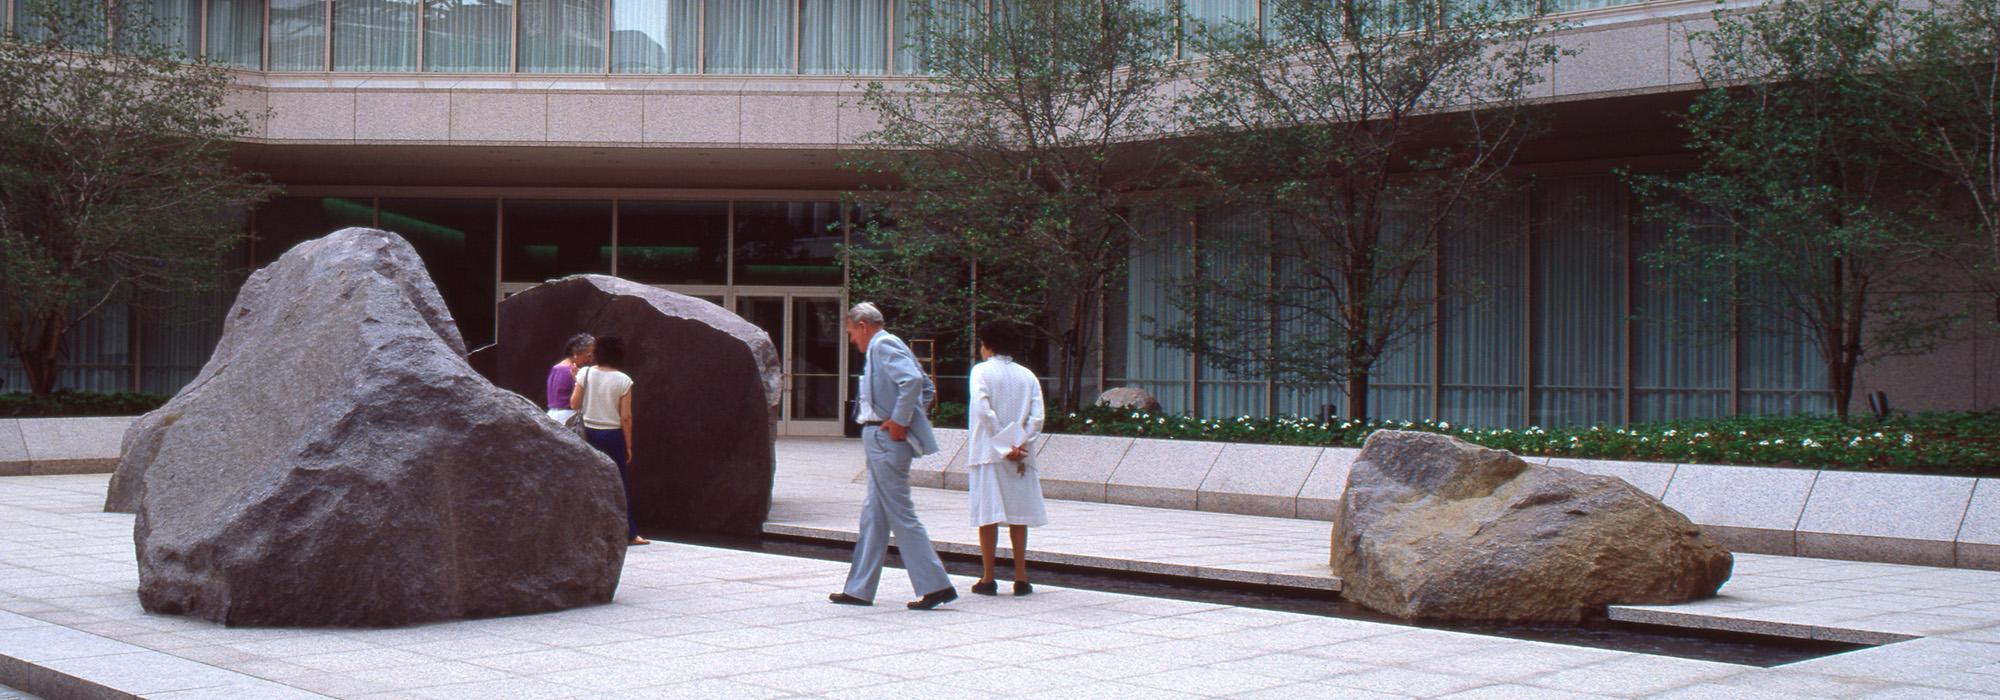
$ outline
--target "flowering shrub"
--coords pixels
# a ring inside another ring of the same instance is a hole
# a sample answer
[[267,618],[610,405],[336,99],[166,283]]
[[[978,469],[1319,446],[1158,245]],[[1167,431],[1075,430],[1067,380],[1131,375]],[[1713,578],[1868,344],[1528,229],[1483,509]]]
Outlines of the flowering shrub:
[[1698,419],[1659,423],[1564,428],[1480,429],[1443,422],[1378,420],[1322,422],[1292,417],[1207,419],[1094,406],[1072,413],[1050,415],[1047,432],[1292,445],[1358,447],[1375,430],[1398,429],[1447,434],[1473,443],[1522,454],[1667,462],[1737,464],[1985,476],[2000,476],[2000,411],[1928,414],[1844,423],[1832,417],[1813,416]]

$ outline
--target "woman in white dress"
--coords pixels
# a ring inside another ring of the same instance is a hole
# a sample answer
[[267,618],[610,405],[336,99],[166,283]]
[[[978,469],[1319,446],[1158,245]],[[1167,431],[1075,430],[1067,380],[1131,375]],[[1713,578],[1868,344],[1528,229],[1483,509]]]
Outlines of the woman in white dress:
[[979,532],[982,560],[982,578],[970,588],[975,594],[996,595],[995,550],[999,523],[1008,524],[1014,559],[1014,595],[1029,595],[1033,589],[1027,578],[1026,561],[1027,527],[1044,525],[1047,519],[1037,471],[1027,449],[1043,428],[1044,410],[1041,385],[1032,371],[1014,362],[1011,356],[1019,350],[1021,335],[1013,324],[999,320],[980,328],[981,361],[970,372],[967,463],[971,518]]

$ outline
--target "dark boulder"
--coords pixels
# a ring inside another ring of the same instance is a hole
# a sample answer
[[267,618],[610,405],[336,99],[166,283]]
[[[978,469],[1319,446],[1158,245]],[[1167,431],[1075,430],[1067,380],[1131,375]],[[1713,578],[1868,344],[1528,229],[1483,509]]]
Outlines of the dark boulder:
[[221,342],[198,377],[164,406],[134,423],[106,508],[134,504],[140,599],[147,611],[193,615],[232,625],[381,626],[548,611],[610,601],[617,587],[625,551],[622,490],[612,464],[519,397],[494,386],[466,365],[461,338],[413,248],[392,234],[368,229],[347,229],[298,246],[248,279],[229,314]]
[[763,330],[718,306],[699,299],[608,276],[584,275],[553,281],[508,297],[499,304],[499,342],[482,350],[479,364],[492,367],[494,384],[542,401],[549,368],[561,358],[564,342],[577,332],[624,337],[628,356],[623,371],[633,377],[634,449],[638,460],[630,466],[632,511],[641,527],[752,536],[759,534],[769,510],[774,471],[774,434],[780,399],[781,375],[775,346]]
[[1342,597],[1372,609],[1411,619],[1535,622],[1572,622],[1599,615],[1608,604],[1672,604],[1713,595],[1729,577],[1734,558],[1683,515],[1616,478],[1527,463],[1508,452],[1488,449],[1446,436],[1421,432],[1379,431],[1369,437],[1354,463],[1334,521],[1331,563],[1342,580]]

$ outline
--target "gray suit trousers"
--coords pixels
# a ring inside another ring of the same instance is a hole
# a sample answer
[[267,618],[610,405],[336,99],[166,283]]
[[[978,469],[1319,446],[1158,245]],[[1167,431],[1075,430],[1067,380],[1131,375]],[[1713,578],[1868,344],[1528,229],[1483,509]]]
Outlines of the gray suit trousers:
[[859,522],[859,532],[844,593],[870,602],[875,598],[890,536],[893,535],[914,590],[920,596],[952,586],[948,576],[923,525],[916,514],[910,490],[909,473],[914,451],[910,443],[891,440],[887,431],[875,426],[864,428],[862,439],[867,462],[868,487]]

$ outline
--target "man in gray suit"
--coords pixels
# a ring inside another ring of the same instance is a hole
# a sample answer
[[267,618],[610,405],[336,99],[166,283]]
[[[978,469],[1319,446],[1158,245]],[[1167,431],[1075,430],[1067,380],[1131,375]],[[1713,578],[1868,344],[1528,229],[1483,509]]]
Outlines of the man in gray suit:
[[866,357],[855,419],[864,426],[862,437],[867,463],[868,491],[863,504],[851,569],[843,591],[828,596],[833,603],[872,606],[889,539],[892,532],[913,585],[922,598],[906,604],[909,609],[929,610],[958,597],[926,531],[915,511],[908,481],[912,458],[938,450],[925,410],[936,390],[902,340],[884,330],[884,317],[874,305],[862,301],[846,314],[845,326],[849,339]]

